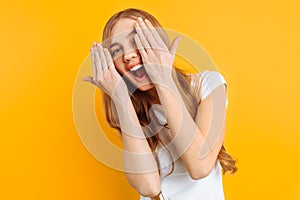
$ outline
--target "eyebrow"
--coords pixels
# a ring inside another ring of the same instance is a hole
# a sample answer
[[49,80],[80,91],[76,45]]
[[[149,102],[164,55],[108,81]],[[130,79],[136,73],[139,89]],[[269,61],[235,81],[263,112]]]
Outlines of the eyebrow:
[[[127,38],[131,36],[132,35],[137,33],[135,29],[133,30],[129,33],[128,34],[126,37]],[[111,48],[116,45],[118,45],[118,43],[116,42],[112,44],[108,47]]]

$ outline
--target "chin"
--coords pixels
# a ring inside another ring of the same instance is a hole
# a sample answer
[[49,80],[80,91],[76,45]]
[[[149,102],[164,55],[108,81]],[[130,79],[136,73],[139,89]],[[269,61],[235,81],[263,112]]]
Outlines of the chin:
[[153,88],[154,86],[154,84],[152,83],[147,83],[149,84],[145,84],[143,85],[138,87],[138,90],[143,91],[147,91]]

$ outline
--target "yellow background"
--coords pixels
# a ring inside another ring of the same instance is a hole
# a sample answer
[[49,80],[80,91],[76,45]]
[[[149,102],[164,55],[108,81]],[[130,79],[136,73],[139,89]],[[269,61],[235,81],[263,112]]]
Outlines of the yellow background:
[[190,36],[202,45],[211,56],[229,84],[229,102],[227,117],[227,128],[225,142],[227,149],[238,161],[239,172],[233,176],[224,176],[225,197],[230,200],[277,199],[293,200],[300,199],[300,173],[299,82],[300,24],[299,3],[295,1],[240,1],[236,0],[224,1],[180,1],[176,0],[156,1],[143,0],[139,1],[128,0],[119,1],[1,1],[0,12],[0,30],[1,59],[0,88],[1,94],[0,109],[1,113],[0,140],[1,155],[0,178],[0,199],[114,199],[137,199],[138,195],[128,184],[125,177],[122,173],[108,168],[95,159],[83,146],[74,125],[72,111],[72,90],[77,71],[89,52],[89,48],[94,41],[99,41],[104,24],[113,13],[122,9],[133,7],[144,9],[157,17],[166,28],[171,28]]

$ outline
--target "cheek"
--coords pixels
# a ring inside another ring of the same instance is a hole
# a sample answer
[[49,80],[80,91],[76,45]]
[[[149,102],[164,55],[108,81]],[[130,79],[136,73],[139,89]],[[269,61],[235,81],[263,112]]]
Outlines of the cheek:
[[120,59],[116,59],[114,62],[115,67],[117,71],[123,75],[125,72],[125,67],[123,63],[123,62],[120,61]]

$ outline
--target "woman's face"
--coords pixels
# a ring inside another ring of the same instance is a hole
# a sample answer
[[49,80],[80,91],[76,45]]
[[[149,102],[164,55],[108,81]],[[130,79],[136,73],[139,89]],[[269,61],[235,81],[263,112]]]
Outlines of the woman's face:
[[136,34],[135,27],[136,20],[127,18],[119,20],[112,29],[111,33],[111,37],[109,43],[108,48],[113,58],[115,66],[121,75],[126,77],[126,79],[130,81],[135,87],[142,91],[146,91],[154,87],[149,78],[144,68],[141,56],[137,48],[135,43],[134,36]]

